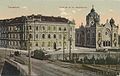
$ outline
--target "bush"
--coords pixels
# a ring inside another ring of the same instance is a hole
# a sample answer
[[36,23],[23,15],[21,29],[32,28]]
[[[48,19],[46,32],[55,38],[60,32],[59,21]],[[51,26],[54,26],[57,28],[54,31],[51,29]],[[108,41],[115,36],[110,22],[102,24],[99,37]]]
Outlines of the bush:
[[33,58],[40,59],[41,60],[45,59],[45,52],[44,54],[43,50],[39,49],[41,50],[35,50],[34,53]]

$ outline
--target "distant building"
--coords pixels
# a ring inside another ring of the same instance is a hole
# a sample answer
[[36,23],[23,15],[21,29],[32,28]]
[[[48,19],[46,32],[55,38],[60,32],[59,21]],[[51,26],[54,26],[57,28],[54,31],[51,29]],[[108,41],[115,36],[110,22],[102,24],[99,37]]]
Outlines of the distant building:
[[37,15],[32,15],[28,16],[25,16],[19,17],[8,19],[0,20],[0,46],[3,47],[11,48],[16,49],[27,49],[28,37],[30,38],[30,49],[32,50],[39,49],[43,49],[47,51],[54,51],[58,49],[61,49],[62,51],[63,47],[67,50],[69,49],[69,44],[70,42],[68,41],[71,36],[72,40],[72,46],[71,44],[72,50],[75,46],[75,26],[74,22],[68,20],[68,19],[60,17],[47,16]]
[[115,21],[112,17],[109,22],[109,19],[108,21],[107,19],[105,24],[100,24],[100,15],[99,17],[98,13],[96,13],[94,8],[92,8],[90,12],[86,17],[86,24],[84,27],[83,24],[77,29],[76,30],[76,35],[75,33],[76,37],[75,35],[76,39],[76,43],[75,41],[76,46],[91,47],[89,48],[103,49],[108,48],[108,49],[112,48],[113,49],[118,47],[118,27],[115,23]]

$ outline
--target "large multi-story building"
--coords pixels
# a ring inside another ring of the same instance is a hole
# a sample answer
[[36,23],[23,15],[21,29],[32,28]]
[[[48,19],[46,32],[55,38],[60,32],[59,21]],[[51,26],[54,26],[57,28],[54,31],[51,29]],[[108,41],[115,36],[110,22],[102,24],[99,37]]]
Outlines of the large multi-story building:
[[[36,15],[31,15],[29,16],[25,16],[19,17],[8,19],[0,20],[0,46],[3,47],[11,48],[16,49],[27,49],[27,44],[29,40],[30,44],[30,49],[32,50],[39,49],[43,49],[47,51],[53,51],[57,49],[64,49],[69,50],[69,47],[71,46],[73,50],[75,46],[75,25],[74,21],[71,21],[65,18],[59,17],[48,16]],[[72,40],[72,45],[70,45],[70,39]]]
[[94,48],[99,49],[104,49],[109,48],[107,49],[113,48],[111,49],[118,48],[118,27],[115,23],[115,21],[112,17],[110,20],[107,19],[105,24],[100,24],[100,15],[98,15],[98,12],[97,14],[94,8],[92,8],[90,12],[86,17],[86,24],[84,27],[83,24],[77,29],[76,30],[76,46],[81,46]]

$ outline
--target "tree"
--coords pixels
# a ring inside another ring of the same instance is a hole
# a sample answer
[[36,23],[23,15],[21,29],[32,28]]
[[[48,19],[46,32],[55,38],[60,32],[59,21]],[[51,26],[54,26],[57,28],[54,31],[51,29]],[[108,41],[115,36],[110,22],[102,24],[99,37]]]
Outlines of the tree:
[[95,59],[94,54],[91,59],[91,63],[94,64],[95,64]]
[[87,56],[85,56],[84,59],[84,63],[87,64],[89,63],[89,60]]

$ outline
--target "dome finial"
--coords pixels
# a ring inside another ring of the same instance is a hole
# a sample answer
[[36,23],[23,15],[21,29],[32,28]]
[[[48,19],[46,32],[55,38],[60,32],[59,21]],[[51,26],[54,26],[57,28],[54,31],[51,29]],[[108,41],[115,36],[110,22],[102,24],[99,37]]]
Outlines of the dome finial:
[[94,9],[94,5],[92,5],[92,9]]
[[82,21],[81,26],[83,26],[83,22]]
[[110,24],[114,24],[115,22],[115,21],[112,17],[110,20]]
[[91,13],[92,12],[96,11],[94,9],[94,5],[92,5]]

